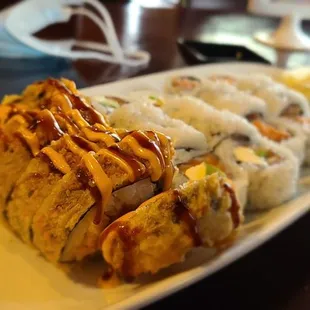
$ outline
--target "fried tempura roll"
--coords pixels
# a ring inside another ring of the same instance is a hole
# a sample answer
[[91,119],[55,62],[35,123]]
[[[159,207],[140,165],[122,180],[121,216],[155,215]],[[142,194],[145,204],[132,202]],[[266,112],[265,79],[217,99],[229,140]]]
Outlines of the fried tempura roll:
[[99,146],[80,137],[75,136],[71,137],[67,134],[58,140],[52,142],[50,146],[43,148],[36,158],[32,159],[26,169],[21,175],[15,184],[12,192],[10,196],[10,201],[6,204],[6,209],[8,221],[14,231],[20,236],[22,240],[28,243],[32,242],[32,219],[36,212],[41,206],[45,198],[50,194],[56,183],[62,179],[63,175],[70,172],[72,168],[76,167],[80,163],[82,154],[72,152],[82,144],[88,150],[98,150]]
[[[65,175],[54,187],[35,214],[33,218],[32,228],[34,245],[50,260],[55,261],[73,260],[82,258],[97,251],[97,236],[110,221],[131,210],[156,193],[156,182],[162,190],[170,187],[174,171],[171,161],[173,152],[170,148],[170,141],[165,136],[150,132],[137,131],[129,133],[117,144],[110,147],[100,149],[97,153],[93,152],[87,152],[76,146],[82,154],[82,160],[77,167]],[[90,227],[86,225],[91,217],[89,211],[95,207],[97,211],[94,221],[95,226]],[[134,200],[129,192],[137,193],[139,184],[145,192],[135,195]],[[133,186],[126,191],[124,187],[129,185]],[[76,237],[70,237],[72,232]],[[144,183],[137,183],[145,179]]]
[[92,128],[91,125],[106,126],[106,122],[103,116],[92,108],[85,99],[77,94],[74,83],[67,80],[60,81],[51,79],[45,81],[36,83],[27,87],[21,95],[6,96],[3,100],[0,109],[0,130],[1,134],[0,153],[0,178],[7,181],[0,184],[0,211],[5,212],[5,204],[10,198],[14,183],[26,168],[32,158],[36,156],[42,148],[48,145],[54,140],[58,140],[66,131],[72,134],[81,132],[81,127],[90,127],[82,131],[84,136],[88,137],[91,140],[96,140],[101,133],[93,132],[103,130],[96,127]]
[[144,273],[156,273],[161,269],[184,260],[185,256],[192,248],[200,246],[216,248],[232,237],[242,221],[239,204],[234,192],[225,178],[215,173],[208,177],[200,180],[186,183],[178,189],[168,191],[152,198],[144,203],[135,211],[129,213],[114,222],[104,230],[101,239],[103,257],[118,274],[125,278],[136,277]]
[[[28,119],[18,114],[10,118],[2,128],[2,134],[3,142],[2,149],[0,152],[0,177],[2,181],[0,187],[0,209],[3,213],[5,210],[5,205],[8,200],[10,200],[10,195],[15,183],[27,166],[32,158],[40,151],[41,145],[37,135],[38,134],[42,133],[42,127],[45,123],[44,119],[54,121],[53,117],[47,110],[39,112],[38,117],[42,119],[42,121],[34,131],[28,129],[32,124],[32,118]],[[52,137],[55,132],[52,131],[47,134]],[[55,135],[55,139],[59,138]]]

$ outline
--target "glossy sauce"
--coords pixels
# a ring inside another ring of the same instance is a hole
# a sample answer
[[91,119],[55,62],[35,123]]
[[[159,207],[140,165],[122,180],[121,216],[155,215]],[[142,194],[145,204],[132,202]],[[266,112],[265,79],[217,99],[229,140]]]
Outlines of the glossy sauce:
[[34,156],[35,156],[39,153],[40,149],[40,144],[37,135],[26,128],[20,127],[16,132],[16,134],[20,136],[26,143],[29,147],[33,155]]
[[146,167],[139,161],[134,157],[124,152],[119,145],[115,145],[109,148],[109,152],[112,153],[121,160],[125,162],[126,162],[127,166],[128,164],[132,170],[134,175],[134,179],[137,180],[141,178],[146,172]]
[[162,175],[164,162],[163,157],[158,147],[155,142],[150,140],[143,132],[137,131],[138,132],[133,132],[122,140],[122,142],[127,143],[135,155],[142,158],[146,160],[150,163],[151,169],[151,180],[154,182],[159,180]]
[[64,132],[60,129],[59,125],[54,116],[49,110],[45,110],[38,112],[37,118],[37,120],[38,127],[42,128],[46,136],[49,141],[57,140],[64,135]]
[[117,274],[112,268],[107,268],[109,269],[105,271],[99,279],[98,282],[98,286],[102,288],[107,289],[114,288],[120,286],[122,283],[121,279],[119,278]]
[[77,125],[73,122],[69,116],[61,112],[59,112],[54,114],[56,120],[61,123],[64,123],[65,127],[65,131],[69,134],[72,135],[72,134],[76,134],[80,132],[80,130]]
[[92,151],[96,152],[99,151],[100,148],[99,147],[97,144],[93,143],[82,137],[77,135],[71,135],[71,140],[77,145],[81,148],[87,151]]
[[188,229],[188,235],[193,241],[195,247],[201,246],[202,242],[201,238],[199,234],[199,230],[197,221],[193,215],[191,213],[186,206],[178,190],[174,190],[173,192],[175,199],[175,207],[174,212],[176,217],[179,222],[181,222],[185,223]]
[[71,170],[70,166],[68,164],[63,156],[52,148],[53,147],[45,147],[40,151],[48,157],[56,169],[63,173],[64,174],[69,173]]
[[77,145],[72,139],[69,135],[65,134],[64,137],[66,144],[68,148],[72,153],[81,157],[83,157],[87,152],[82,148]]
[[171,151],[171,146],[172,144],[170,138],[161,133],[157,132],[148,131],[147,133],[157,140],[159,143],[159,145],[163,151],[163,155],[165,167],[165,170],[163,174],[163,190],[165,191],[171,188],[172,184],[173,176],[175,172],[175,168],[173,164],[171,159],[173,155]]
[[236,195],[234,191],[229,184],[225,183],[223,184],[224,188],[228,193],[230,196],[231,202],[231,206],[230,210],[232,218],[233,224],[234,224],[234,228],[236,228],[240,225],[240,221],[241,222],[239,213],[240,207],[239,203],[236,197]]
[[53,79],[49,79],[48,82],[62,93],[67,96],[71,103],[73,108],[75,108],[79,110],[86,121],[92,124],[98,123],[103,124],[107,126],[107,124],[103,116],[92,107],[88,104],[79,96],[72,93],[65,85],[65,84],[60,81]]
[[70,114],[76,125],[80,128],[86,127],[90,125],[82,116],[80,112],[78,111],[80,110],[74,109],[70,112]]
[[90,152],[83,156],[83,163],[84,161],[86,167],[90,173],[101,195],[101,207],[97,207],[97,212],[94,221],[95,224],[100,224],[102,219],[105,208],[107,205],[111,196],[113,188],[113,185],[111,180],[106,174],[103,170],[101,166],[96,159],[94,155]]
[[120,272],[125,279],[130,280],[134,276],[134,272],[133,267],[135,265],[136,259],[134,255],[136,246],[138,245],[137,241],[138,235],[143,231],[142,227],[136,227],[130,228],[128,221],[117,220],[109,225],[103,232],[100,238],[100,246],[104,243],[108,235],[113,232],[116,233],[121,243],[121,250],[123,254],[122,261],[119,268]]
[[84,127],[86,128],[82,128],[82,132],[84,133],[88,140],[95,142],[102,142],[108,147],[114,144],[115,144],[116,141],[115,141],[114,137],[107,133],[97,131],[93,131],[93,128],[91,127]]
[[136,178],[136,174],[134,170],[130,164],[124,158],[120,156],[115,152],[111,151],[107,149],[102,149],[97,153],[98,156],[103,155],[107,156],[112,157],[117,164],[128,174],[128,177],[130,182],[134,182]]
[[13,109],[9,106],[11,105],[3,105],[3,103],[0,107],[0,124],[4,124],[5,122],[9,117],[12,110]]
[[[103,214],[112,192],[113,186],[111,179],[106,175],[96,157],[91,151],[99,152],[99,147],[95,142],[104,142],[105,146],[97,155],[104,154],[110,156],[128,175],[129,182],[133,182],[147,175],[147,168],[139,159],[146,159],[151,167],[150,172],[152,181],[157,181],[164,177],[165,189],[170,188],[174,171],[171,159],[170,141],[163,135],[157,134],[150,131],[145,133],[141,131],[133,132],[124,131],[121,138],[115,130],[107,125],[103,116],[81,98],[73,93],[60,81],[50,79],[46,81],[60,92],[53,97],[46,99],[47,105],[51,110],[41,110],[37,109],[27,110],[27,106],[21,105],[10,105],[11,112],[6,109],[0,110],[0,117],[3,110],[3,119],[10,113],[12,117],[9,121],[16,121],[18,125],[17,133],[28,145],[33,155],[38,155],[42,146],[63,137],[68,149],[74,154],[81,157],[87,171],[83,173],[78,169],[79,180],[88,186],[98,201],[98,205],[95,223],[100,223]],[[63,173],[69,173],[70,167],[63,155],[51,147],[44,147],[41,153],[50,160],[54,167]],[[42,134],[48,141],[40,142],[39,138]],[[37,130],[41,131],[39,136]],[[58,100],[53,100],[59,96]]]

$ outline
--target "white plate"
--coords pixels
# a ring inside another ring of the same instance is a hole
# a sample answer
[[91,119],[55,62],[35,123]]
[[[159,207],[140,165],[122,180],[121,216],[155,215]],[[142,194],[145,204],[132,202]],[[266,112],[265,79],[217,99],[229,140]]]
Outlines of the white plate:
[[[103,290],[96,287],[96,277],[100,275],[100,262],[77,267],[67,273],[44,260],[37,252],[21,242],[4,225],[0,225],[0,255],[1,259],[0,270],[1,277],[0,286],[0,309],[7,310],[45,310],[55,309],[59,310],[106,309],[135,309],[153,302],[214,273],[257,247],[291,224],[304,214],[310,209],[310,183],[305,176],[300,185],[297,197],[286,204],[268,211],[257,213],[247,214],[247,221],[235,243],[220,254],[215,255],[210,251],[198,249],[190,254],[186,262],[171,267],[152,277],[142,277],[137,284],[125,285],[116,289]],[[239,72],[263,72],[269,74],[278,74],[280,70],[272,67],[252,64],[229,63],[229,64],[206,65],[177,70],[140,77],[85,89],[84,93],[88,95],[116,94],[121,95],[135,89],[161,87],[164,79],[171,74],[184,74],[204,75],[216,73]]]

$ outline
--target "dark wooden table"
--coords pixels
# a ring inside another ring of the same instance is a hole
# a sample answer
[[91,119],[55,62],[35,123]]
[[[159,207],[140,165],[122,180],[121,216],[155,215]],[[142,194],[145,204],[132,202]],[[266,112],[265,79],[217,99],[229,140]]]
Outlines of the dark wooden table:
[[[244,43],[274,62],[276,58],[274,51],[254,42],[251,37],[254,31],[263,28],[275,28],[278,20],[247,15],[243,7],[238,6],[238,10],[221,11],[184,9],[179,8],[169,9],[146,9],[132,5],[123,6],[112,4],[107,6],[111,13],[123,46],[145,49],[153,55],[149,67],[140,71],[94,61],[81,61],[73,62],[53,58],[29,60],[18,60],[0,59],[0,97],[6,93],[19,92],[28,84],[36,80],[52,76],[57,77],[64,76],[75,80],[79,88],[137,75],[186,66],[177,48],[176,41],[178,37],[226,42],[232,41]],[[209,309],[207,310],[235,309],[310,310],[310,240],[309,233],[310,213],[282,233],[255,251],[212,276],[147,308],[151,310],[164,307],[176,309],[180,307]],[[83,18],[77,18],[66,25],[52,27],[42,32],[40,36],[51,38],[58,38],[73,35],[79,38],[102,40],[101,34],[95,26]],[[290,66],[308,64],[308,57],[304,54],[294,54],[289,62]],[[309,24],[305,24],[305,29],[310,29]],[[6,1],[2,1],[0,7],[4,5]]]

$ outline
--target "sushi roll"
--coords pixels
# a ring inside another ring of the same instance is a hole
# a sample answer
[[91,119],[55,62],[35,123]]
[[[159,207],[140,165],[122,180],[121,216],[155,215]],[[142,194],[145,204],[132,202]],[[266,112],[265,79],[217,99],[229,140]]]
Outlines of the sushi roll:
[[159,108],[153,105],[153,101],[149,104],[143,100],[131,102],[132,103],[124,105],[117,109],[109,115],[109,121],[111,126],[115,128],[124,128],[128,130],[135,130],[139,129],[150,130],[155,130],[163,133],[171,138],[176,152],[174,160],[176,164],[183,162],[201,154],[203,154],[208,147],[206,139],[203,134],[192,127],[179,120],[173,119],[168,116]]
[[275,81],[270,76],[260,75],[247,76],[241,75],[230,75],[230,82],[237,87],[237,88],[262,99],[266,102],[267,108],[267,116],[271,119],[275,119],[280,118],[297,125],[304,133],[307,139],[306,143],[305,158],[304,162],[308,165],[310,162],[310,121],[309,123],[310,115],[310,111],[309,104],[305,96],[298,92],[289,88],[282,84]]
[[202,101],[196,98],[190,97],[179,97],[168,100],[160,107],[164,112],[171,117],[181,120],[190,125],[205,135],[209,146],[215,149],[215,154],[219,156],[222,161],[231,163],[230,167],[240,166],[248,172],[249,178],[248,207],[257,209],[270,208],[280,204],[293,197],[296,192],[299,170],[298,161],[290,150],[261,136],[255,127],[239,116],[227,111],[219,111],[207,105]]
[[173,76],[169,77],[165,83],[164,90],[166,93],[174,95],[195,95],[197,91],[201,88],[203,83],[202,79],[196,76],[190,75],[175,75],[177,76]]
[[[2,185],[6,192],[2,202],[2,210],[12,228],[25,242],[34,244],[46,258],[52,261],[60,261],[79,260],[98,251],[98,236],[104,227],[124,213],[134,209],[144,201],[159,192],[171,187],[174,171],[174,167],[171,158],[174,153],[170,140],[165,135],[151,131],[137,131],[115,130],[107,125],[105,118],[86,102],[84,98],[70,90],[63,82],[55,80],[48,80],[43,83],[49,90],[44,96],[50,99],[34,108],[32,100],[28,106],[6,103],[2,108],[1,128],[13,146],[6,139],[1,146],[0,158],[9,158],[10,148],[17,145],[10,168],[15,168],[13,178],[8,170],[2,171],[7,167],[1,167],[1,177],[9,178],[10,189]],[[21,162],[23,151],[27,159]]]
[[21,95],[11,95],[4,98],[0,107],[0,131],[1,135],[0,156],[0,178],[7,181],[0,183],[0,211],[4,212],[6,201],[10,200],[10,196],[14,184],[26,168],[32,158],[38,154],[41,148],[47,145],[52,141],[60,138],[64,132],[74,133],[79,132],[79,126],[75,125],[75,120],[80,123],[82,118],[87,120],[88,125],[107,125],[103,116],[92,108],[76,91],[74,83],[67,80],[60,80],[48,79],[48,80],[35,83],[27,87]]
[[101,246],[104,259],[118,276],[125,279],[131,279],[145,273],[153,274],[166,267],[184,260],[186,254],[192,249],[200,246],[217,249],[222,247],[226,243],[232,240],[242,221],[239,206],[234,192],[225,178],[215,173],[210,176],[200,180],[188,182],[184,185],[156,196],[145,202],[136,210],[125,215],[114,222],[103,231],[101,238]]
[[211,80],[205,80],[201,89],[197,92],[196,96],[219,110],[227,110],[233,113],[241,116],[245,118],[255,126],[263,136],[284,146],[290,149],[299,160],[301,164],[304,160],[306,139],[304,134],[298,127],[288,123],[278,121],[278,118],[270,117],[268,111],[268,107],[264,100],[239,89],[223,80],[214,81],[210,79]]
[[[169,144],[164,143],[152,149],[158,139],[156,133],[150,132],[134,131],[123,138],[118,144],[111,147],[103,148],[96,152],[89,152],[85,151],[79,164],[60,179],[53,188],[33,217],[32,225],[33,243],[50,261],[68,261],[81,259],[88,255],[96,253],[97,249],[98,235],[102,229],[114,219],[127,212],[134,209],[146,199],[163,189],[170,187],[169,180],[173,175],[172,167],[168,161],[162,159],[171,152]],[[140,185],[145,189],[143,193],[136,195],[134,199],[128,200],[126,199],[138,191]],[[76,144],[76,149],[83,154],[83,148]],[[121,189],[133,185],[126,191]],[[90,217],[94,222],[89,221]],[[146,143],[150,143],[149,148]],[[138,184],[140,180],[144,182]]]
[[224,173],[231,180],[242,208],[246,205],[247,198],[248,176],[241,166],[234,165],[230,162],[223,161],[216,155],[217,149],[214,143],[209,144],[204,134],[180,120],[171,118],[158,106],[154,106],[153,101],[141,100],[137,100],[143,98],[139,95],[136,101],[125,105],[116,110],[109,116],[109,120],[112,126],[125,128],[129,130],[134,130],[137,128],[143,128],[144,130],[155,129],[168,135],[171,139],[175,149],[175,156],[173,159],[174,164],[179,168],[179,173],[175,175],[174,182],[174,187],[182,184],[190,180],[197,180],[204,177],[209,174],[218,170]]
[[307,99],[300,93],[289,88],[284,85],[273,80],[271,77],[263,75],[254,75],[252,76],[241,76],[236,78],[233,82],[236,87],[264,100],[267,104],[268,114],[269,117],[277,117],[281,116],[291,118],[296,117],[310,117],[310,110]]

